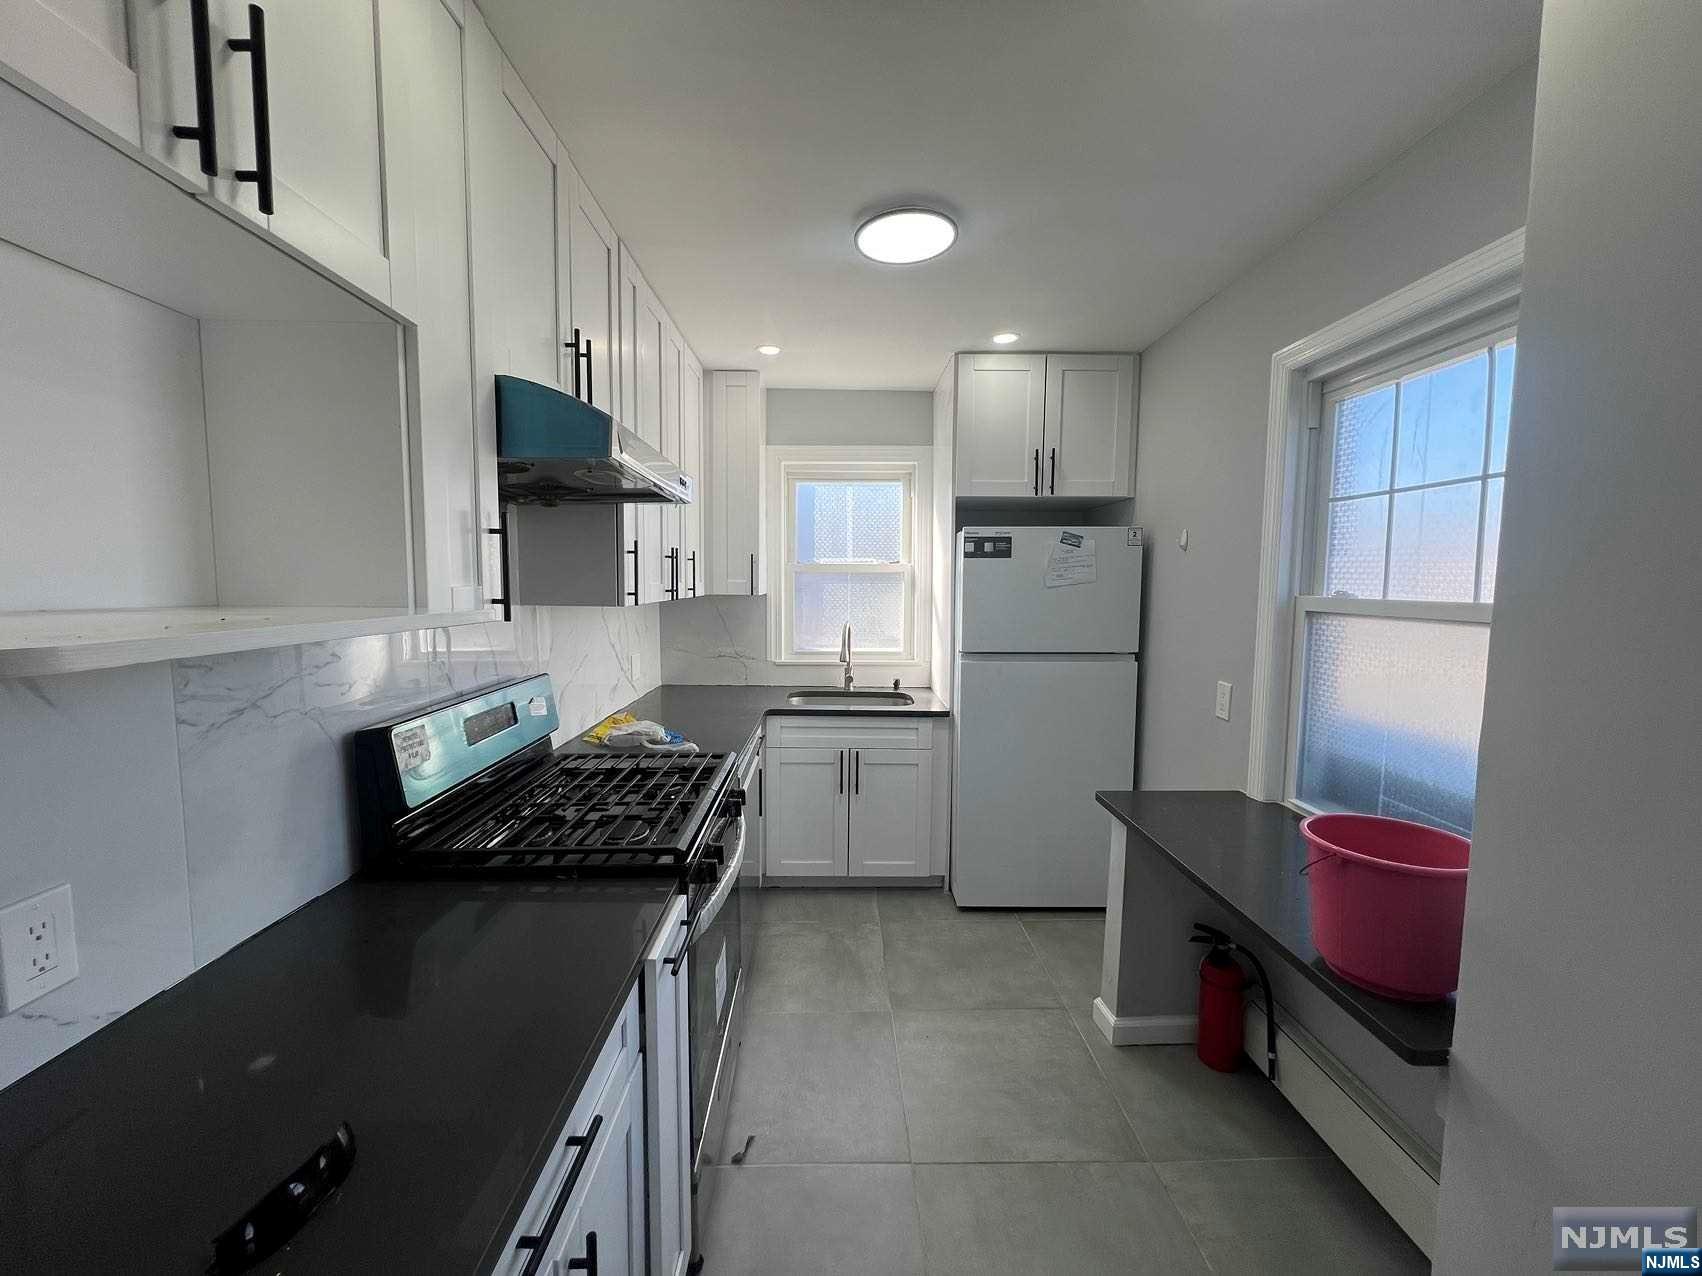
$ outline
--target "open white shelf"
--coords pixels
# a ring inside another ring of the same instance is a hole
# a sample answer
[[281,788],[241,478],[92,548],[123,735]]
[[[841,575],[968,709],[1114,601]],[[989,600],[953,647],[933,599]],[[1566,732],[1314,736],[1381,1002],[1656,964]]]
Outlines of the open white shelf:
[[167,608],[0,613],[0,677],[44,676],[142,663],[404,631],[480,623],[496,619],[495,610],[425,613],[358,607],[173,607]]

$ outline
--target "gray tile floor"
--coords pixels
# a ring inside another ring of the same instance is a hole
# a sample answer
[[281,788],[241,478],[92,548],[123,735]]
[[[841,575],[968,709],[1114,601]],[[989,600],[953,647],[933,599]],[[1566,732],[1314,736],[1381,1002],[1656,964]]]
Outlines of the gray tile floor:
[[1044,1273],[1403,1273],[1429,1270],[1423,1256],[1271,1086],[1251,1067],[1227,1077],[1200,1066],[1190,1047],[1110,1047],[1091,1021],[1103,940],[1103,916],[1091,913],[964,913],[941,891],[766,890],[757,897],[747,1033],[726,1134],[729,1151],[754,1135],[745,1164],[712,1167],[714,1200],[702,1242],[708,1276],[927,1275],[997,1271]]

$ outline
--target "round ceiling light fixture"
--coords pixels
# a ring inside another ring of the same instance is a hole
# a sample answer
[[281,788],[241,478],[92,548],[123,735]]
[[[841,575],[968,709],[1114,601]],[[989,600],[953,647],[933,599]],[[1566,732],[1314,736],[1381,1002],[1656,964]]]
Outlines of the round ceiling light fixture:
[[764,344],[756,347],[758,353],[768,357],[778,356],[781,352],[780,347],[772,344]]
[[994,334],[991,339],[994,344],[1001,345],[1006,345],[1016,343],[1020,338],[1020,334],[1009,331],[1005,331]]
[[957,236],[957,226],[951,218],[936,210],[920,207],[903,207],[889,210],[876,215],[863,222],[856,232],[855,241],[860,252],[872,260],[887,264],[914,264],[939,256],[952,246]]

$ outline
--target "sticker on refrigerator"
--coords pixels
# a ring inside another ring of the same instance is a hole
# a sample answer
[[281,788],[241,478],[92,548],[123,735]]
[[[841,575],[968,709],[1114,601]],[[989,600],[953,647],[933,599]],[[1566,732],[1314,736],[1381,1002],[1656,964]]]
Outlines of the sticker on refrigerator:
[[1052,547],[1045,569],[1043,583],[1047,589],[1094,583],[1097,579],[1096,541],[1071,532],[1062,532],[1058,543]]

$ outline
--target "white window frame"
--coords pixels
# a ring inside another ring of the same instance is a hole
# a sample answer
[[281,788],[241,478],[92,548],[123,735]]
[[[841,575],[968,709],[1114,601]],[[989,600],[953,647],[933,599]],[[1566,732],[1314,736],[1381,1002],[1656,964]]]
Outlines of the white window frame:
[[1307,616],[1318,611],[1482,623],[1489,620],[1491,605],[1326,598],[1315,593],[1320,565],[1315,527],[1322,508],[1325,388],[1340,389],[1335,379],[1352,370],[1354,384],[1368,385],[1417,360],[1429,359],[1512,326],[1519,302],[1524,252],[1523,228],[1273,355],[1268,418],[1266,474],[1250,727],[1247,793],[1258,800],[1283,802],[1297,810],[1309,809],[1295,799],[1304,629]]
[[[907,581],[904,624],[906,647],[899,653],[854,648],[852,655],[860,683],[866,686],[896,678],[908,685],[925,685],[929,666],[931,598],[931,449],[919,447],[771,446],[767,450],[768,508],[779,515],[768,519],[769,659],[774,664],[808,666],[838,666],[837,652],[797,652],[792,649],[795,549],[793,491],[800,481],[899,481],[904,485],[909,514],[904,531]],[[837,572],[891,572],[891,567],[848,565],[822,569]]]

